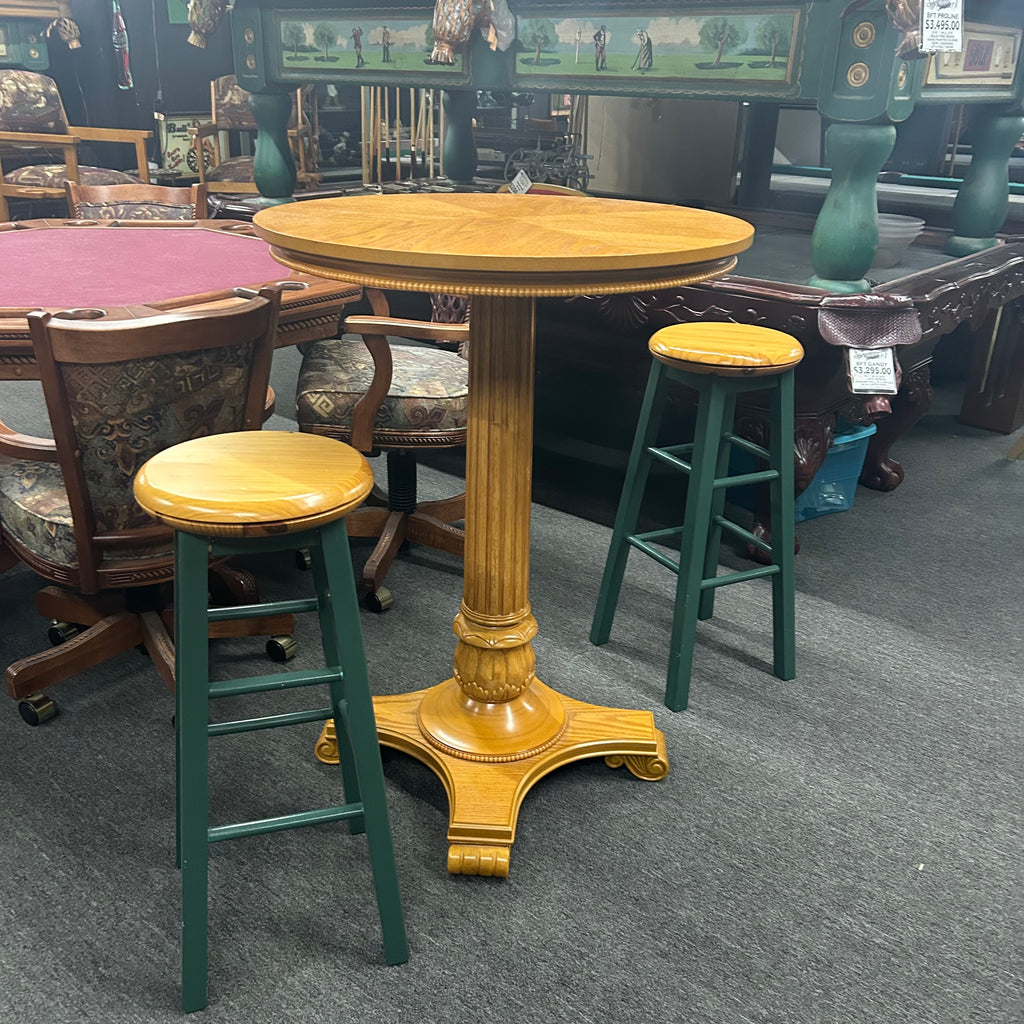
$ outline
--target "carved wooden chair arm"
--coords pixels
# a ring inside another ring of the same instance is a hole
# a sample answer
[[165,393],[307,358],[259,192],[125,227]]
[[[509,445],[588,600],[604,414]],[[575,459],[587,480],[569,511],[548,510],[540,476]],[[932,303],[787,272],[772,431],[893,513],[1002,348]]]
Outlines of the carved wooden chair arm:
[[144,142],[152,137],[152,131],[129,129],[83,126],[69,126],[69,133],[80,138],[95,141],[125,142],[129,143]]
[[55,443],[53,439],[30,436],[13,430],[0,420],[0,454],[15,458],[33,461],[56,462],[57,456]]
[[344,330],[349,333],[359,334],[364,336],[368,334],[381,334],[436,343],[450,343],[461,344],[469,339],[469,324],[446,324],[389,317],[356,315],[347,317],[344,322]]
[[137,171],[138,176],[145,182],[149,183],[149,171],[146,150],[146,142],[153,136],[151,131],[115,128],[106,128],[69,126],[69,131],[81,139],[93,141],[120,142],[134,145],[136,153]]
[[74,146],[83,137],[75,134],[64,134],[0,131],[0,142],[5,142],[21,144],[35,144],[45,146]]
[[374,375],[369,388],[355,406],[352,413],[351,442],[353,447],[362,452],[370,452],[373,447],[373,426],[377,411],[390,389],[393,371],[391,348],[386,336],[382,333],[355,331],[360,334],[370,354],[374,364]]

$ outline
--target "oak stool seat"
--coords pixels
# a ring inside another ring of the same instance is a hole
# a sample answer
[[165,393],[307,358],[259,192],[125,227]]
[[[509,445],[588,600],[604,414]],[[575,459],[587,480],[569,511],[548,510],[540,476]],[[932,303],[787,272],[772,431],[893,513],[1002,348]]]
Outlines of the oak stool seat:
[[[787,681],[795,676],[795,641],[793,411],[794,373],[804,354],[799,342],[783,332],[757,326],[704,322],[668,326],[656,332],[648,342],[653,361],[627,470],[590,635],[593,644],[604,644],[609,638],[630,548],[637,548],[677,574],[665,703],[674,712],[687,708],[697,621],[712,617],[715,588],[761,577],[772,577],[774,675]],[[647,480],[655,459],[688,476],[683,525],[638,533],[636,529]],[[725,517],[725,495],[728,487],[768,482],[770,486],[771,542],[757,536]],[[680,383],[698,392],[697,419],[693,443],[658,447],[656,442],[671,383]],[[769,440],[766,448],[732,432],[737,396],[750,391],[770,391]],[[723,528],[770,555],[770,565],[718,575],[718,558]],[[729,476],[731,448],[741,449],[766,464],[768,468]],[[678,538],[678,561],[664,546]]]
[[[182,881],[182,1005],[186,1012],[203,1008],[207,1001],[207,859],[210,842],[346,819],[352,833],[366,832],[387,962],[395,965],[409,959],[378,743],[359,620],[359,610],[344,517],[364,501],[374,480],[367,459],[349,446],[313,434],[249,431],[196,438],[162,451],[146,462],[135,478],[135,498],[148,513],[175,530],[175,627],[177,852]],[[345,802],[336,806],[239,823],[209,826],[208,737],[331,719],[338,736]],[[281,613],[318,612],[326,668],[210,682],[208,623],[253,614]],[[298,547],[309,548],[316,597],[231,608],[207,608],[206,569],[209,556],[250,554]],[[327,684],[331,696],[329,706],[214,724],[209,721],[209,699]]]

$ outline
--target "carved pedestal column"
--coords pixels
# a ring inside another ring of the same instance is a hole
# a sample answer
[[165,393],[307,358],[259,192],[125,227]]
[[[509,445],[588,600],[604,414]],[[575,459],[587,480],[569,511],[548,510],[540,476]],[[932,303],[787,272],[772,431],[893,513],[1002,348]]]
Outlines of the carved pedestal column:
[[971,161],[954,203],[952,221],[954,233],[947,246],[947,252],[955,256],[965,256],[996,245],[996,232],[1002,227],[1008,208],[1009,159],[1017,141],[1024,132],[1024,116],[994,113],[986,107],[974,107],[971,116]]
[[864,276],[874,257],[878,242],[876,186],[877,175],[895,144],[896,130],[892,125],[835,123],[828,128],[826,135],[826,154],[832,176],[830,188],[816,222],[812,238],[812,260],[815,272],[809,284],[835,292],[857,292],[869,290],[870,286]]
[[272,205],[292,200],[296,182],[296,172],[287,134],[287,126],[292,108],[292,93],[252,93],[250,99],[250,105],[258,127],[254,164],[255,181],[261,195]]

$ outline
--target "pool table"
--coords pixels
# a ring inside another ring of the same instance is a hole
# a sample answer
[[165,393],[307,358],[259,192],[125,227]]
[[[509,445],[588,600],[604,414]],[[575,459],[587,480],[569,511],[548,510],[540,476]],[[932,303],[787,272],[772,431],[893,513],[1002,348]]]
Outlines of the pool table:
[[[768,191],[779,107],[815,107],[828,124],[825,140],[832,180],[809,242],[809,283],[832,292],[865,292],[877,242],[875,178],[895,146],[897,127],[919,106],[961,104],[968,108],[973,156],[953,208],[953,233],[946,241],[950,256],[963,256],[992,247],[1007,212],[1009,157],[1024,129],[1024,39],[1019,0],[964,0],[964,51],[927,55],[919,51],[920,0],[634,0],[512,0],[483,3],[446,0],[235,0],[230,18],[237,83],[249,91],[259,131],[255,160],[256,182],[263,196],[290,197],[296,180],[286,140],[290,90],[305,83],[438,88],[444,90],[444,168],[453,181],[470,181],[478,164],[473,129],[478,91],[707,99],[749,105],[742,171],[743,205],[762,205],[753,198]],[[367,30],[368,54],[360,65],[348,44],[354,26]],[[386,55],[378,44],[386,27],[391,38]]]
[[345,306],[361,298],[361,286],[286,271],[270,257],[266,244],[255,236],[250,223],[227,221],[75,221],[55,219],[0,223],[0,265],[8,270],[0,276],[0,379],[38,379],[25,313],[34,309],[100,308],[115,318],[149,315],[155,310],[192,309],[230,304],[236,286],[256,289],[267,283],[286,281],[278,332],[277,347],[334,336]]

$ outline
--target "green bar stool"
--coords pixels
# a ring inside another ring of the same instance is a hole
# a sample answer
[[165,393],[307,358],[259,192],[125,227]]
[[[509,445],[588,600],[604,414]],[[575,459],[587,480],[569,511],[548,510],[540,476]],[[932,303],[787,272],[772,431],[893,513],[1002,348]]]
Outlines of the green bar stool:
[[[409,959],[376,729],[360,627],[358,605],[344,515],[359,506],[373,485],[372,472],[364,456],[339,441],[311,434],[245,431],[197,438],[162,451],[144,465],[134,481],[135,498],[150,515],[175,529],[175,624],[177,855],[182,884],[182,1008],[188,1013],[206,1006],[208,925],[207,863],[209,843],[344,819],[353,833],[366,832],[387,962],[395,965]],[[209,825],[208,737],[332,719],[338,736],[345,802],[336,806],[240,823]],[[243,617],[317,611],[327,668],[222,681],[209,681],[208,623]],[[207,608],[208,558],[298,548],[310,550],[316,597],[229,608]],[[326,684],[331,702],[326,707],[210,724],[209,699]]]
[[[794,372],[804,353],[799,343],[785,333],[757,326],[702,322],[669,326],[654,333],[649,344],[653,362],[627,470],[590,635],[591,642],[600,646],[609,637],[630,548],[635,547],[678,574],[664,703],[674,712],[687,708],[697,620],[712,617],[715,590],[721,586],[767,576],[772,577],[774,674],[785,681],[795,676],[794,551],[795,538],[793,453],[794,409]],[[656,459],[689,476],[683,526],[635,533],[650,468]],[[724,517],[726,487],[770,482],[772,539],[770,544]],[[658,448],[656,443],[671,381],[684,384],[699,394],[694,443]],[[768,450],[732,433],[737,395],[753,391],[770,391],[770,441]],[[717,576],[722,529],[770,554],[772,564]],[[766,461],[769,469],[729,476],[730,451],[734,446]],[[659,546],[679,537],[678,562]]]

